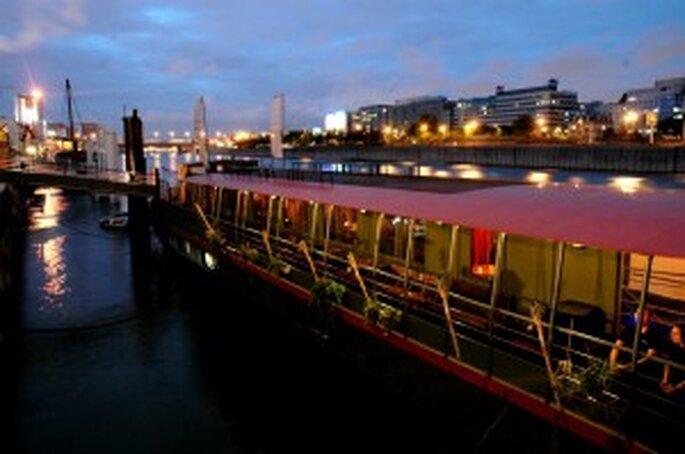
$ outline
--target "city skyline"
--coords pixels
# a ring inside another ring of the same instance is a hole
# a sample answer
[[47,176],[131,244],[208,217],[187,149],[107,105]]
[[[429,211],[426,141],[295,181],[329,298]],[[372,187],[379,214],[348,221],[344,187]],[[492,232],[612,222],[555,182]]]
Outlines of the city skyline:
[[47,116],[56,121],[64,121],[62,83],[68,76],[73,82],[82,118],[119,128],[123,106],[139,109],[148,129],[190,129],[194,102],[201,96],[206,97],[209,129],[267,129],[271,98],[278,93],[286,93],[287,128],[319,126],[326,112],[426,94],[466,97],[492,94],[496,85],[515,87],[541,84],[550,77],[558,77],[563,88],[577,90],[581,99],[614,101],[627,89],[651,85],[655,79],[685,74],[685,17],[676,1],[661,1],[658,5],[628,0],[577,0],[563,4],[547,0],[522,3],[506,0],[478,2],[430,1],[421,3],[398,1],[392,5],[349,2],[263,1],[249,5],[232,2],[195,1],[89,2],[82,0],[9,0],[0,16],[0,115],[10,116],[12,95],[39,87],[47,94]]

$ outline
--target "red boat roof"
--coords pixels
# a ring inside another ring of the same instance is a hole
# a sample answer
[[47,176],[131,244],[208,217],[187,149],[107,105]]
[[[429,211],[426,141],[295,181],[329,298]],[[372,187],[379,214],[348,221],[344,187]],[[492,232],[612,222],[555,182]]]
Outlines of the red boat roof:
[[685,192],[676,190],[648,190],[627,194],[613,188],[586,186],[578,188],[564,185],[551,185],[540,187],[525,185],[502,186],[448,194],[359,186],[310,183],[217,174],[189,177],[190,182],[341,206],[430,221],[437,221],[468,227],[477,227],[535,238],[585,244],[589,246],[613,250],[674,257],[685,257]]

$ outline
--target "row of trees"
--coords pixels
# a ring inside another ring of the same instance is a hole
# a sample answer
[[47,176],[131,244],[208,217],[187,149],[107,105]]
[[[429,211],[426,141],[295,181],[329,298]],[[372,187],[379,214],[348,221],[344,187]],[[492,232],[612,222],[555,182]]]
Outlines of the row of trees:
[[[600,125],[594,122],[581,122],[563,131],[546,127],[542,124],[537,124],[534,118],[529,115],[520,116],[509,126],[493,127],[483,123],[473,122],[458,128],[450,128],[440,123],[435,116],[425,115],[405,129],[386,128],[382,131],[368,130],[341,132],[328,132],[314,133],[308,130],[296,130],[287,132],[284,136],[284,143],[293,147],[324,146],[379,146],[389,144],[398,145],[421,144],[450,144],[474,141],[550,141],[565,142],[609,141],[619,139],[625,139],[635,141],[645,141],[649,139],[637,133],[627,136],[618,134],[610,127]],[[660,121],[655,134],[663,136],[678,136],[682,134],[682,120],[670,119]],[[240,148],[269,147],[269,135],[263,135],[238,143]]]

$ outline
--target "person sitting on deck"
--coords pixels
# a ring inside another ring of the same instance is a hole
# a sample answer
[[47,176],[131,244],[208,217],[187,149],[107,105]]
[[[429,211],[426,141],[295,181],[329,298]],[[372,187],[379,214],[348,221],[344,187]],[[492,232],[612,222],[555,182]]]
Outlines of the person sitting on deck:
[[[663,355],[667,359],[680,366],[685,367],[685,343],[682,337],[682,327],[676,324],[672,326],[669,336],[670,342],[667,342]],[[685,398],[685,371],[674,367],[668,364],[664,365],[661,387],[664,392],[668,394],[677,393],[681,399]]]
[[[617,374],[630,369],[631,365],[630,361],[623,363],[619,363],[619,359],[622,347],[632,348],[638,323],[638,313],[637,309],[631,318],[632,323],[623,328],[619,338],[615,342],[609,356],[609,366],[611,372]],[[638,347],[638,355],[643,352],[643,356],[637,360],[636,365],[640,366],[653,357],[656,353],[657,340],[651,326],[651,315],[648,308],[644,308],[643,312],[641,329],[640,334],[640,341]]]

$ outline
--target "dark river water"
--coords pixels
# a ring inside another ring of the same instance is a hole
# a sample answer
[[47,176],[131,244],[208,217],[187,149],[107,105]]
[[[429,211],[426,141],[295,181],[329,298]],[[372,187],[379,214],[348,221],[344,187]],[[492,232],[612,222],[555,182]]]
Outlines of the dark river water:
[[397,353],[363,360],[336,347],[322,347],[313,338],[264,308],[236,283],[207,276],[181,260],[164,255],[153,240],[150,257],[132,253],[129,237],[124,233],[103,231],[97,222],[101,217],[127,208],[122,200],[98,199],[89,194],[44,190],[44,206],[33,211],[26,242],[20,291],[16,301],[3,303],[16,305],[17,337],[2,353],[2,432],[0,452],[53,453],[266,453],[391,452],[444,453],[461,452],[594,452],[587,444],[551,428],[547,424]]

